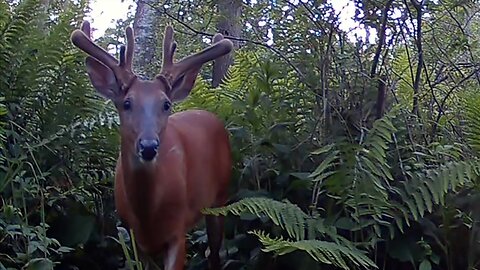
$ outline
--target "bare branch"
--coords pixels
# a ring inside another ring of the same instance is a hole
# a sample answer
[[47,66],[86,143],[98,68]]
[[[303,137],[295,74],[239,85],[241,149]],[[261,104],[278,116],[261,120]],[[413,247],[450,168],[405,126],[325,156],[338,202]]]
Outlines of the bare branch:
[[382,49],[383,46],[385,42],[386,36],[386,32],[388,17],[388,11],[389,11],[392,4],[393,0],[389,0],[386,4],[382,14],[381,28],[379,32],[379,42],[377,47],[375,53],[371,69],[370,76],[371,78],[375,77],[377,72],[376,68],[378,64]]
[[424,58],[423,52],[422,41],[422,17],[423,13],[422,11],[423,5],[423,1],[419,2],[415,0],[411,0],[411,2],[414,6],[416,10],[417,14],[416,19],[417,23],[416,36],[417,58],[418,60],[416,72],[413,85],[414,94],[413,101],[413,109],[412,113],[420,117],[419,110],[419,89]]
[[[261,46],[270,50],[277,54],[277,55],[293,68],[297,74],[301,77],[306,84],[305,80],[305,75],[280,51],[272,46],[269,45],[262,42],[260,42],[243,38],[234,37],[230,36],[224,36],[225,39],[235,40],[236,41],[245,42]],[[163,10],[155,6],[149,5],[151,4],[145,3],[156,10],[157,12],[162,13],[166,15],[170,18],[177,22],[192,32],[198,35],[202,35],[207,36],[212,38],[215,35],[213,34],[202,31],[197,30],[172,15],[163,7]]]

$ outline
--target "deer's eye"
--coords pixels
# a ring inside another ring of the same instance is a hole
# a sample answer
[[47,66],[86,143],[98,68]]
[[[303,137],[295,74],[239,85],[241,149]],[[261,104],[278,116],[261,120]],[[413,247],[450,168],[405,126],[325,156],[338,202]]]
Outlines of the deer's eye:
[[131,101],[127,99],[127,100],[124,101],[123,106],[124,110],[130,110],[131,108]]
[[171,103],[169,101],[165,101],[163,105],[164,112],[165,111],[169,111],[171,108]]

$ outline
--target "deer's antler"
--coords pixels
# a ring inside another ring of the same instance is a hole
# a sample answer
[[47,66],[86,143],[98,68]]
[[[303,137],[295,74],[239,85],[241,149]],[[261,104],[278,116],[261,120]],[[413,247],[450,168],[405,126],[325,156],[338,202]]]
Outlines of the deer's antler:
[[127,48],[123,44],[120,50],[120,61],[119,61],[102,48],[93,42],[90,37],[90,25],[88,21],[84,21],[81,26],[81,30],[76,30],[72,33],[71,38],[73,44],[94,58],[92,60],[98,61],[112,70],[121,88],[120,90],[125,91],[131,84],[136,76],[132,71],[132,67],[134,44],[134,35],[131,27],[127,27],[125,33],[126,31]]
[[222,34],[216,34],[212,41],[214,41],[212,45],[199,52],[184,58],[178,62],[174,63],[173,59],[177,44],[174,40],[173,35],[174,35],[172,26],[167,26],[165,30],[163,45],[163,59],[162,68],[159,75],[163,76],[171,83],[175,82],[179,78],[185,75],[185,72],[192,70],[197,70],[205,63],[215,59],[228,53],[233,49],[233,43],[229,40],[223,39]]

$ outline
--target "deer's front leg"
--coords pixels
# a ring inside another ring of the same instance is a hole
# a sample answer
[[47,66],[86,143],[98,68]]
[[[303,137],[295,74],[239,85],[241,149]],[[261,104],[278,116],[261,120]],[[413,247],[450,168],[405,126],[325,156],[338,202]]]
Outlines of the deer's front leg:
[[164,260],[164,270],[180,270],[184,269],[185,257],[186,257],[185,242],[186,240],[184,235],[180,235],[182,236],[178,236],[172,241],[168,245]]

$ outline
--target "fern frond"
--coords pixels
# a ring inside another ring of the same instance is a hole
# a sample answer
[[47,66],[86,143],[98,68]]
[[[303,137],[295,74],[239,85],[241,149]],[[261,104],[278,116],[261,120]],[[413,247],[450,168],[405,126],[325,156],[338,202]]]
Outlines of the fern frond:
[[[428,213],[432,213],[437,205],[444,205],[447,194],[467,185],[472,184],[478,176],[478,168],[480,168],[480,161],[475,159],[459,160],[462,156],[458,146],[445,146],[439,159],[431,155],[426,157],[428,165],[421,169],[410,166],[403,172],[406,180],[400,181],[393,181],[390,151],[393,145],[393,135],[398,131],[393,123],[395,110],[374,122],[373,127],[367,132],[363,143],[342,142],[327,146],[314,152],[325,156],[311,176],[325,182],[322,186],[314,186],[314,195],[325,190],[341,199],[351,217],[359,228],[364,229],[368,228],[381,237],[379,226],[387,226],[393,238],[396,226],[401,232],[405,222],[409,227],[411,221],[417,221]],[[439,152],[440,145],[435,147],[435,153]]]
[[390,167],[388,164],[386,151],[389,149],[388,144],[393,143],[392,134],[397,131],[395,127],[392,123],[390,114],[388,114],[383,117],[377,120],[373,124],[373,128],[369,132],[365,141],[363,150],[365,165],[369,167],[370,171],[375,173],[379,177],[385,178],[386,181],[393,180],[393,177],[390,172]]
[[402,188],[392,189],[395,193],[399,194],[403,203],[409,210],[415,221],[424,216],[426,212],[432,213],[434,205],[444,205],[445,201],[445,197],[449,192],[454,191],[458,188],[473,183],[478,175],[478,170],[480,167],[480,161],[475,160],[469,161],[461,161],[449,162],[437,168],[427,170],[423,173],[419,172],[415,173],[411,179],[402,182]]
[[3,119],[7,112],[6,106],[4,104],[4,99],[1,95],[0,98],[0,162],[4,160],[5,158],[5,154],[4,156],[3,151],[5,151],[4,144],[6,138],[5,135],[6,130],[5,132],[4,126],[6,123]]
[[[2,68],[0,71],[0,88],[5,89],[10,89],[10,80],[6,79],[12,76],[13,67],[17,66],[21,62],[18,58],[16,54],[24,41],[31,35],[28,34],[32,31],[30,22],[35,21],[40,5],[39,0],[30,0],[28,1],[22,1],[14,8],[13,12],[9,12],[9,8],[1,9],[3,14],[0,17],[2,21],[0,24],[0,66],[5,67],[11,67],[9,68]],[[0,6],[4,7],[5,3]]]
[[245,198],[239,201],[224,207],[205,209],[202,212],[209,215],[227,215],[231,213],[238,216],[244,213],[248,213],[256,215],[258,217],[268,216],[274,224],[281,227],[282,229],[286,230],[289,236],[295,239],[301,240],[305,239],[305,228],[306,220],[310,217],[297,206],[291,203],[287,199],[283,202],[276,201],[268,198],[252,197],[254,198]]
[[[352,217],[359,223],[362,217],[373,218],[379,222],[384,219],[384,214],[391,206],[388,197],[389,183],[393,178],[389,164],[387,152],[393,140],[391,135],[396,132],[396,128],[391,122],[394,117],[394,111],[373,122],[373,127],[369,130],[363,143],[359,145],[353,144],[345,144],[342,146],[343,160],[345,165],[342,164],[340,170],[343,170],[345,175],[351,180],[346,183],[344,198],[347,208],[352,209]],[[351,158],[352,154],[355,159]]]
[[182,111],[188,109],[206,109],[214,112],[222,118],[227,119],[233,115],[237,115],[239,111],[243,112],[245,108],[241,106],[237,109],[237,104],[244,101],[247,94],[246,88],[250,90],[252,82],[250,82],[249,77],[251,77],[252,69],[257,66],[257,62],[253,60],[252,53],[246,53],[239,51],[236,55],[234,64],[227,70],[226,79],[216,88],[212,88],[207,81],[199,77],[196,81],[196,83],[189,96],[186,100],[176,106],[176,110]]
[[466,134],[467,140],[471,148],[478,153],[480,152],[480,94],[476,92],[472,92],[465,95],[463,104],[464,104],[465,115],[466,121]]
[[[321,181],[323,180],[333,173],[333,172],[328,170],[337,164],[339,157],[339,152],[338,150],[334,150],[325,158],[309,176],[309,177],[314,178],[315,181]],[[316,151],[317,154],[321,149]]]
[[410,102],[412,99],[414,94],[412,81],[413,81],[412,73],[410,71],[410,62],[408,52],[405,48],[399,48],[395,56],[392,60],[392,66],[393,72],[398,78],[397,94],[399,99],[399,104],[407,110],[411,111],[412,107],[412,103]]
[[281,236],[277,238],[270,238],[269,235],[261,231],[253,231],[251,233],[257,236],[264,247],[261,251],[268,252],[272,252],[278,255],[283,255],[298,250],[308,253],[315,260],[322,263],[332,265],[345,269],[350,269],[347,262],[353,264],[357,267],[362,267],[367,269],[378,268],[376,264],[363,253],[359,250],[354,248],[350,248],[331,242],[315,240],[308,240],[294,241],[284,240]]

